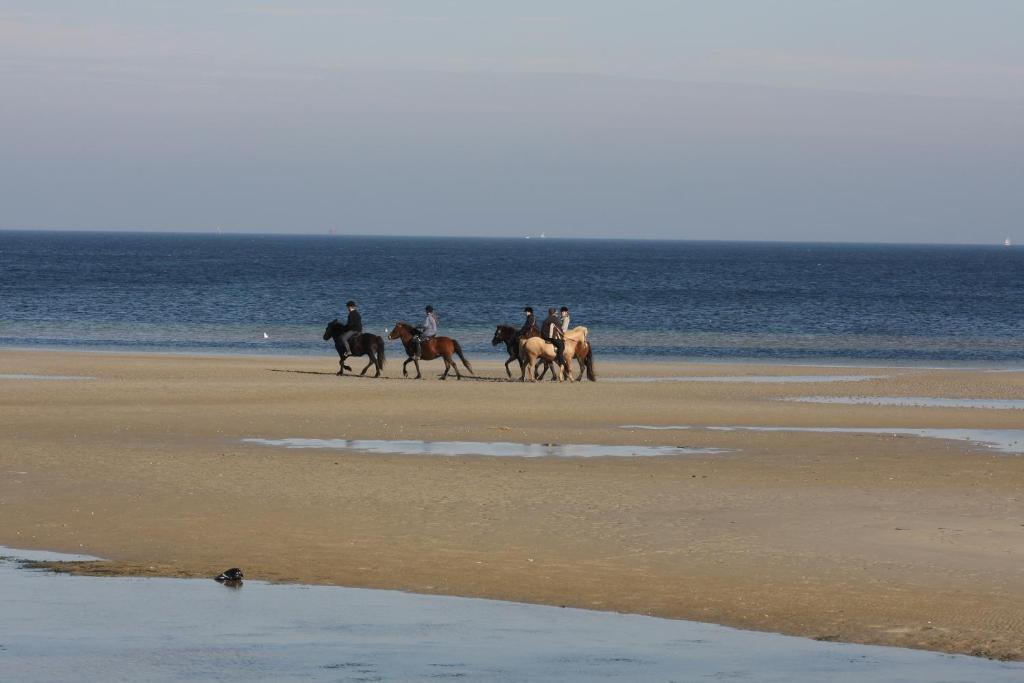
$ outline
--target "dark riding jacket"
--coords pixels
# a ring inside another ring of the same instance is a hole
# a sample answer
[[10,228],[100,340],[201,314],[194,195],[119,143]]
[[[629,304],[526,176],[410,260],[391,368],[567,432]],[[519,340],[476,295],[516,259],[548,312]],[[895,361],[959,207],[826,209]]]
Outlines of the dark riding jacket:
[[534,313],[529,313],[523,325],[518,331],[517,336],[521,337],[528,333],[531,329],[535,327],[536,323]]
[[363,330],[361,316],[358,310],[353,310],[348,313],[347,320],[345,326],[345,331],[353,331],[361,334]]
[[564,333],[561,327],[559,319],[553,315],[549,315],[544,321],[542,325],[541,332],[542,337],[546,340],[549,341],[563,338]]

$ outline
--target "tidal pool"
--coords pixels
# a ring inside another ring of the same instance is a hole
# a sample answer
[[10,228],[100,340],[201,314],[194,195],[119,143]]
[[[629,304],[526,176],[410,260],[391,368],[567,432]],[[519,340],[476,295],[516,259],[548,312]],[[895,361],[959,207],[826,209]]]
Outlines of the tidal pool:
[[732,452],[726,449],[665,446],[610,445],[590,444],[559,444],[495,442],[396,440],[311,439],[307,438],[290,438],[278,439],[246,438],[243,442],[261,445],[297,449],[323,449],[350,450],[364,453],[402,455],[523,457],[529,458],[550,457],[579,458],[604,457],[650,457],[695,454],[712,454]]
[[615,377],[606,378],[602,381],[627,383],[638,382],[705,382],[728,383],[810,383],[853,382],[880,379],[884,379],[888,375],[749,375],[743,376],[724,375],[720,376],[649,376]]
[[90,380],[96,379],[95,377],[87,376],[57,375],[25,374],[9,373],[0,373],[0,380],[40,380],[63,381]]
[[939,398],[933,397],[890,397],[868,396],[844,396],[840,397],[822,396],[810,396],[782,399],[789,401],[826,404],[890,406],[970,408],[1004,410],[1024,409],[1024,400],[1010,399]]
[[651,425],[620,425],[621,429],[666,431],[689,430],[776,432],[803,432],[902,435],[970,442],[1002,452],[1011,453],[1024,453],[1024,430],[1018,429],[893,428],[800,427],[734,426]]
[[[239,590],[224,587],[211,580],[81,577],[22,569],[11,559],[0,562],[0,680],[45,683],[73,681],[370,681],[399,682],[443,680],[582,683],[605,679],[632,683],[728,680],[797,683],[821,682],[892,683],[958,682],[1019,683],[1024,677],[1024,665],[903,649],[824,642],[676,620],[495,601],[323,586],[277,585],[247,580]],[[25,557],[28,553],[0,548],[0,555]]]

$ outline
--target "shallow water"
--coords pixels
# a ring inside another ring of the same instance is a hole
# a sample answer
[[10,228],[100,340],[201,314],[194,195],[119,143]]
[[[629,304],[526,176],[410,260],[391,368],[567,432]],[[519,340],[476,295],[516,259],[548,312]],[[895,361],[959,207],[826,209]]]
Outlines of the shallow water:
[[[599,364],[606,357],[892,362],[1020,364],[1024,356],[1024,319],[1018,312],[1024,282],[1024,250],[1003,247],[568,240],[252,235],[210,235],[0,231],[0,346],[321,355],[326,362],[335,349],[321,338],[323,328],[349,297],[361,303],[365,326],[375,334],[431,304],[440,312],[443,334],[459,339],[470,360],[505,357],[489,344],[497,323],[520,323],[523,305],[568,305],[576,322],[590,328]],[[541,262],[558,263],[559,278],[519,278],[513,288],[502,274],[533,272]],[[359,265],[345,269],[343,282],[334,276],[340,263]]]
[[709,382],[732,383],[817,383],[862,381],[887,378],[885,375],[760,375],[735,376],[727,375],[725,376],[653,376],[613,377],[607,378],[603,381],[628,383],[639,382]]
[[23,374],[11,373],[0,373],[0,380],[52,380],[63,381],[86,380],[92,380],[96,377],[84,376],[57,375]]
[[1001,452],[1010,453],[1024,453],[1024,429],[954,429],[932,428],[866,428],[802,427],[732,426],[652,425],[620,425],[621,429],[669,431],[688,430],[732,431],[781,432],[803,432],[902,435],[969,442]]
[[348,450],[366,453],[410,455],[524,457],[528,458],[551,457],[581,458],[600,457],[648,457],[696,454],[711,454],[732,452],[726,449],[655,446],[580,444],[555,444],[498,442],[395,440],[364,440],[289,438],[277,439],[247,438],[243,442],[261,445],[297,449],[325,449]]
[[1024,400],[1004,399],[937,398],[931,397],[878,397],[856,396],[833,397],[825,396],[812,396],[783,399],[788,401],[829,404],[893,406],[971,408],[1005,410],[1018,409],[1024,409]]
[[[589,682],[596,680],[646,682],[727,680],[789,682],[847,681],[851,683],[1018,682],[1024,677],[1024,665],[919,651],[825,642],[650,617],[483,600],[319,586],[277,585],[248,581],[237,591],[207,580],[78,577],[20,569],[14,562],[0,560],[0,680],[45,682],[94,680],[167,681],[422,681],[453,680]],[[0,548],[0,555],[25,556],[22,552]]]

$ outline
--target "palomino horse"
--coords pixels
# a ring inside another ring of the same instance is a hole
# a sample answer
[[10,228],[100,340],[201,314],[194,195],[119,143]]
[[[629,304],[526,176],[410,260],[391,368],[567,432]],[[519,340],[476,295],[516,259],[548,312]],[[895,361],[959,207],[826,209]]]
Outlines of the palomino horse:
[[[385,347],[382,337],[368,333],[353,335],[349,342],[353,356],[360,356],[365,355],[369,357],[369,362],[360,373],[363,377],[371,365],[375,367],[376,371],[375,377],[380,377],[385,363]],[[337,375],[344,375],[346,369],[352,371],[344,363],[344,346],[339,337],[344,331],[345,326],[336,319],[328,323],[323,336],[323,340],[333,339],[337,351],[340,359],[339,363],[340,367]]]
[[[574,356],[579,365],[579,373],[576,377],[576,381],[581,381],[585,371],[589,381],[596,381],[596,375],[593,366],[593,348],[588,339],[584,339],[578,342],[574,352]],[[555,371],[555,366],[549,362],[545,362],[542,369],[539,365],[534,368],[535,372],[540,368],[540,373],[536,375],[538,380],[543,379],[547,372],[551,370],[552,381],[557,380],[557,375]],[[571,332],[579,328],[572,328]]]
[[[536,381],[535,374],[535,364],[539,358],[551,362],[556,362],[556,351],[553,345],[538,337],[520,340],[520,358],[523,363],[523,373],[521,380],[525,382],[527,371],[529,371],[529,381]],[[585,341],[588,331],[586,327],[579,326],[565,333],[565,358],[568,364],[573,358],[581,343]],[[557,363],[557,369],[553,368],[559,381],[563,380],[563,376],[567,376],[570,382],[574,381],[571,371]]]
[[[462,379],[456,363],[452,358],[453,354],[458,355],[469,374],[473,374],[472,367],[463,354],[460,344],[456,340],[443,336],[438,336],[421,343],[421,360],[432,360],[440,357],[444,360],[445,370],[441,377],[442,381],[446,378],[450,370],[454,370],[457,378]],[[407,365],[412,361],[415,365],[417,374],[415,379],[421,379],[419,360],[415,358],[416,346],[413,340],[415,333],[415,328],[404,322],[398,322],[388,335],[391,340],[401,339],[408,357],[402,367],[403,376],[407,377]]]
[[[492,347],[504,342],[508,354],[508,358],[505,362],[505,367],[508,378],[511,379],[512,375],[509,364],[515,361],[519,363],[522,372],[522,362],[519,357],[519,343],[520,339],[519,328],[509,325],[497,325],[492,341]],[[540,333],[536,326],[532,326],[522,338],[540,337]]]

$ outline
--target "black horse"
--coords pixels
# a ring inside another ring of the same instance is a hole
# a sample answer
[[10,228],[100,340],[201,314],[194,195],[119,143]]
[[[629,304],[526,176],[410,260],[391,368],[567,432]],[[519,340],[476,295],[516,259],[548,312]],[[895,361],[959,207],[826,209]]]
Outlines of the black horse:
[[[374,377],[380,377],[385,364],[385,346],[382,338],[376,335],[365,333],[355,335],[349,339],[349,345],[353,356],[368,356],[369,361],[359,374],[363,377],[370,367],[374,366],[376,370]],[[333,339],[335,346],[340,358],[338,376],[344,375],[345,370],[352,370],[344,364],[344,357],[345,348],[339,337],[345,330],[345,326],[336,319],[328,323],[323,336],[324,341]]]
[[497,346],[504,342],[508,354],[508,358],[504,363],[507,375],[511,380],[512,374],[508,365],[514,361],[519,363],[521,368],[522,363],[519,359],[519,353],[518,344],[519,338],[518,329],[510,325],[497,325],[492,341],[492,346]]

